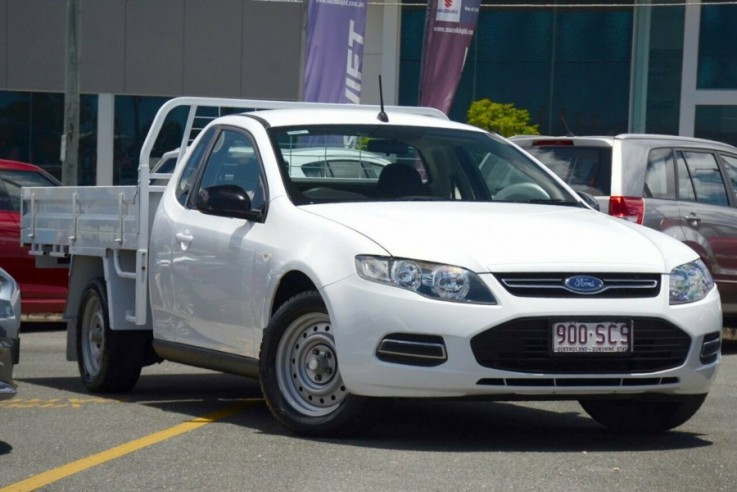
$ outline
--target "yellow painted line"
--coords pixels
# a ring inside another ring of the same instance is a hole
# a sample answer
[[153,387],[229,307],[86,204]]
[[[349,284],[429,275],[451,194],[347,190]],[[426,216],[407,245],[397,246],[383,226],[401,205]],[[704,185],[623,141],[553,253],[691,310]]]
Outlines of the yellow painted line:
[[262,400],[249,400],[213,413],[198,417],[175,426],[143,437],[90,456],[42,473],[0,489],[0,492],[18,492],[33,491],[67,477],[101,464],[121,457],[141,449],[191,431],[213,422],[229,417],[261,401]]
[[79,408],[92,404],[100,404],[119,403],[123,401],[117,400],[101,398],[75,398],[61,399],[57,398],[49,399],[30,398],[32,399],[14,398],[0,402],[0,408],[16,408],[20,409],[33,408]]

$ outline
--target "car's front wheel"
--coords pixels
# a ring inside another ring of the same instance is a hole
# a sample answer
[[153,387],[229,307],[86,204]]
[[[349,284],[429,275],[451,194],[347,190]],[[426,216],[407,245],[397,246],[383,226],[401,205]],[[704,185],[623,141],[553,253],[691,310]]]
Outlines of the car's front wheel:
[[296,433],[309,436],[348,435],[366,428],[369,421],[373,421],[376,415],[370,400],[350,394],[343,383],[331,322],[323,300],[317,292],[312,291],[296,295],[278,309],[265,331],[260,356],[260,383],[265,400],[274,417],[283,425]]
[[690,419],[701,407],[706,397],[705,393],[704,395],[685,396],[681,399],[673,400],[620,399],[588,400],[583,400],[579,402],[585,411],[596,421],[612,430],[624,432],[632,432],[651,433],[667,431],[681,425]]

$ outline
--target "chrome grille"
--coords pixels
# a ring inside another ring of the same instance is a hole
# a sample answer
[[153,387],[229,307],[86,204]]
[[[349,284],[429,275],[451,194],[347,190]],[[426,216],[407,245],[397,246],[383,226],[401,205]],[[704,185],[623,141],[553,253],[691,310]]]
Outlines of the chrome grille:
[[566,285],[566,280],[581,275],[580,273],[504,273],[494,275],[505,289],[513,295],[521,297],[576,298],[584,297],[603,298],[641,298],[656,297],[660,291],[660,274],[587,273],[584,275],[600,279],[603,285],[597,292],[581,292],[573,290]]

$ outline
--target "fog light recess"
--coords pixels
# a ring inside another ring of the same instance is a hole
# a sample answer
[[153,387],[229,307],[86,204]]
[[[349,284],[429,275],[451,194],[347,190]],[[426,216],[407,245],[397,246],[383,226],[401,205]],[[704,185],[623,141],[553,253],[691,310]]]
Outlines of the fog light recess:
[[721,334],[718,332],[706,334],[704,337],[700,355],[700,361],[704,364],[709,364],[716,361],[721,350]]
[[399,364],[429,367],[439,365],[447,361],[447,353],[443,338],[439,336],[433,335],[394,333],[385,336],[378,345],[375,355],[382,361]]

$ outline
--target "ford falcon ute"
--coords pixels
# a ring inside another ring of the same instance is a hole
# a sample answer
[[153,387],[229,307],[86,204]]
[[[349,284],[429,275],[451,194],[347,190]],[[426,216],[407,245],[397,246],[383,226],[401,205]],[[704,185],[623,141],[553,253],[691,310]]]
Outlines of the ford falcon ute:
[[[450,120],[428,108],[355,106],[185,98],[171,101],[161,108],[142,150],[138,186],[75,188],[23,188],[23,237],[36,255],[72,256],[67,311],[68,358],[77,360],[82,381],[91,392],[131,391],[145,365],[166,360],[258,378],[269,410],[283,426],[301,435],[346,435],[368,428],[385,409],[384,399],[485,398],[492,400],[577,400],[597,422],[617,431],[654,432],[675,428],[690,419],[703,403],[720,365],[721,319],[720,297],[707,268],[692,249],[660,232],[597,212],[551,171],[504,138]],[[168,110],[189,105],[192,122],[199,106],[218,105],[251,109],[210,120],[194,137],[185,129],[178,162],[166,186],[150,186],[149,155]],[[382,159],[374,174],[290,173],[294,156],[309,153],[329,164],[333,151]]]

